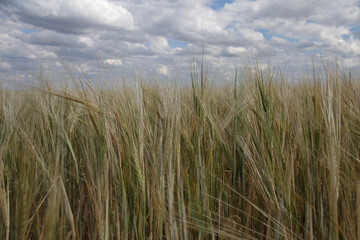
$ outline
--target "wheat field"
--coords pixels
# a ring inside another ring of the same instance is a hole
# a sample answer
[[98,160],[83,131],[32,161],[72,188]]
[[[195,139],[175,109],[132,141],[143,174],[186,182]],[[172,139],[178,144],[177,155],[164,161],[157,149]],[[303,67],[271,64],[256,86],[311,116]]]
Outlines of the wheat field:
[[53,87],[48,81],[40,79],[41,84],[20,90],[0,89],[0,239],[360,239],[360,78],[336,69],[313,70],[313,76],[293,83],[270,68],[264,70],[254,67],[241,78],[235,77],[232,84],[221,86],[210,84],[205,68],[196,69],[195,64],[191,70],[190,87],[157,85],[140,81],[130,86],[120,83],[115,87],[99,89],[87,84],[86,75],[80,80],[73,80],[73,87]]

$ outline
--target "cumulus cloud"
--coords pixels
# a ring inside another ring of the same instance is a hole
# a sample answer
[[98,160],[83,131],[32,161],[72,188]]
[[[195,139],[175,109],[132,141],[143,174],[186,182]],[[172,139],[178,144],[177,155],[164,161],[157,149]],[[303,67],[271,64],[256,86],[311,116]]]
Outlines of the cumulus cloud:
[[163,53],[169,50],[170,47],[169,46],[168,42],[166,38],[161,36],[157,36],[155,37],[151,37],[150,40],[150,49],[154,51],[154,52]]
[[[64,34],[49,30],[45,30],[38,33],[34,33],[30,34],[29,39],[29,43],[34,45],[51,46],[73,47],[76,48],[83,48],[87,47],[85,39],[71,34]],[[82,39],[83,41],[80,40]]]
[[107,59],[106,58],[105,63],[112,66],[121,66],[122,64],[122,63],[121,59]]
[[160,65],[157,70],[158,73],[164,76],[168,76],[169,75],[169,71],[167,66],[163,65]]
[[169,75],[168,66],[187,69],[189,58],[205,54],[209,64],[225,71],[233,64],[234,58],[259,57],[272,55],[296,65],[298,57],[311,59],[312,54],[335,54],[347,64],[360,67],[360,39],[358,35],[360,19],[359,1],[329,0],[312,1],[308,0],[237,0],[222,4],[213,0],[130,0],[75,0],[71,1],[53,0],[0,0],[0,59],[3,59],[2,70],[12,71],[27,70],[26,66],[39,62],[61,62],[68,60],[80,63],[86,63],[86,69],[94,71],[99,59],[105,59],[104,63],[111,67],[123,66],[146,70],[163,75]]
[[84,32],[92,28],[101,29],[101,28],[112,29],[123,29],[130,30],[134,28],[134,26],[132,14],[119,3],[105,0],[99,0],[95,1],[89,0],[74,0],[70,1],[54,0],[15,0],[14,5],[18,14],[20,19],[31,24],[45,28],[67,33],[79,33]]
[[7,70],[11,69],[12,65],[10,63],[6,62],[0,62],[0,69]]

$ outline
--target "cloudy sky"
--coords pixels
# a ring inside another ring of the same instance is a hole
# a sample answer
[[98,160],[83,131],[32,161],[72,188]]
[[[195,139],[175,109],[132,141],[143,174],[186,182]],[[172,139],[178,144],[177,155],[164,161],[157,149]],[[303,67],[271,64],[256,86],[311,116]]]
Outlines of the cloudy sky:
[[207,64],[218,71],[229,71],[234,67],[235,59],[239,62],[249,59],[269,57],[289,66],[298,67],[311,60],[312,56],[337,56],[346,67],[360,68],[360,1],[347,0],[179,0],[25,0],[0,0],[0,77],[22,76],[39,68],[40,63],[62,68],[62,63],[67,62],[79,64],[88,72],[94,72],[102,63],[109,68],[128,70],[139,69],[150,74],[167,76],[183,70],[188,71],[189,60],[200,55],[204,46]]

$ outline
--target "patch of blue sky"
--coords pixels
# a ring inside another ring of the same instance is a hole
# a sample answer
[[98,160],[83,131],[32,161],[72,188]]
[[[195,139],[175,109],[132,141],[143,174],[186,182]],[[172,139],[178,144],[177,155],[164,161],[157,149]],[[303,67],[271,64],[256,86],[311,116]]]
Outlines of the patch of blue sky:
[[311,19],[309,19],[305,21],[307,22],[305,23],[315,23],[317,22]]
[[[277,35],[279,34],[274,34],[270,31],[266,29],[259,28],[255,30],[261,33],[266,40],[270,40],[273,36],[279,37],[284,39],[291,43],[298,43],[300,40],[301,39],[288,37]],[[313,42],[318,41],[315,39],[307,39],[305,40]]]
[[0,14],[0,19],[6,19],[8,17],[6,15]]
[[168,43],[171,48],[176,48],[180,47],[181,48],[185,48],[187,46],[186,42],[180,40],[170,39],[172,38],[167,38]]
[[233,0],[213,0],[211,4],[210,5],[211,8],[215,10],[219,10],[223,8],[224,7],[226,3],[231,3],[235,1]]
[[19,29],[21,32],[25,34],[38,33],[41,31],[37,29]]
[[273,36],[270,32],[270,31],[266,29],[263,29],[259,28],[261,29],[256,29],[256,31],[260,32],[266,40],[270,40]]
[[349,25],[351,26],[350,31],[360,31],[360,25],[353,24]]
[[355,32],[360,32],[360,26],[358,25],[353,25],[350,29],[350,31]]
[[236,23],[235,21],[231,21],[225,28],[225,30],[230,30],[228,31],[236,32],[234,27]]
[[307,53],[308,54],[313,56],[318,54],[322,53],[322,49],[320,48],[316,48],[314,49],[308,50]]
[[300,40],[296,38],[284,37],[282,37],[288,41],[288,42],[295,43],[296,43],[300,41]]
[[306,41],[313,42],[317,42],[319,40],[315,38],[309,38],[311,39],[306,39]]
[[[354,37],[355,38],[359,39],[360,37],[360,26],[358,25],[352,25],[352,27],[350,29],[351,32]],[[348,37],[350,37],[349,34]]]

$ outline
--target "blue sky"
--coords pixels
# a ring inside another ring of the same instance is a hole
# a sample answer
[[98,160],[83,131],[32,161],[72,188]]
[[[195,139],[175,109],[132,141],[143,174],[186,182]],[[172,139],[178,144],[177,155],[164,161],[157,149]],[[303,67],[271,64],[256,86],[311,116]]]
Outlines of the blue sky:
[[19,29],[22,33],[26,34],[39,33],[40,31],[41,30],[33,29],[29,28],[31,29]]
[[215,10],[219,10],[224,7],[226,3],[231,3],[235,1],[231,0],[220,0],[218,1],[213,1],[210,3],[210,7]]
[[167,40],[171,48],[185,48],[187,45],[187,43],[183,41],[179,40],[175,40],[171,38],[167,38]]
[[265,29],[261,29],[261,28],[259,29],[254,29],[257,31],[261,33],[266,40],[270,40],[271,39],[273,35],[270,30]]
[[234,59],[266,59],[270,56],[278,62],[287,64],[294,69],[303,69],[304,64],[311,63],[313,57],[331,56],[336,57],[345,66],[353,69],[360,68],[360,1],[344,0],[236,0],[232,1],[196,0],[74,0],[70,1],[56,0],[6,0],[0,2],[0,73],[2,77],[23,76],[27,73],[33,73],[35,67],[41,63],[61,69],[61,63],[69,61],[82,65],[88,72],[95,72],[101,60],[108,68],[135,69],[139,68],[152,75],[161,75],[168,77],[173,72],[188,71],[188,60],[194,57],[201,57],[204,48],[208,65],[223,72],[234,70]]

